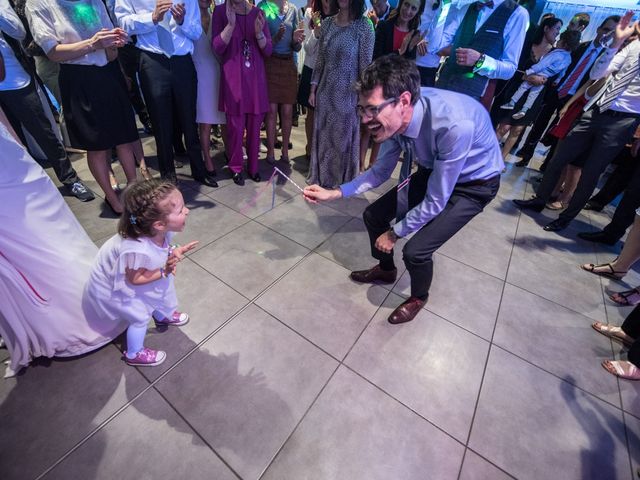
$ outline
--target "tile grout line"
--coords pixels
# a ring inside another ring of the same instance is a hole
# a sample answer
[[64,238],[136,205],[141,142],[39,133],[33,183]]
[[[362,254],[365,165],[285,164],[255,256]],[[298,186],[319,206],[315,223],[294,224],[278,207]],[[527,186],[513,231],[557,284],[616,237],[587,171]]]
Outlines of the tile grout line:
[[214,454],[238,479],[242,480],[241,476],[215,449],[186,418],[182,414],[165,396],[154,384],[153,389],[167,404],[183,421],[194,433],[197,437],[201,439],[203,442]]
[[[465,448],[458,473],[458,480],[460,480],[462,473],[467,451],[473,430],[473,428],[478,409],[489,361],[494,343],[493,342],[501,309],[505,291],[507,284],[508,273],[510,268],[517,237],[518,231],[522,217],[522,213],[520,210],[517,221],[506,270],[498,307],[491,336],[489,343],[489,348],[487,352],[474,407],[466,440],[464,444]],[[527,172],[527,180],[531,177],[531,172]],[[526,195],[527,188],[526,186],[523,195]]]
[[[117,416],[130,406],[145,393],[151,389],[165,377],[182,363],[205,343],[252,305],[258,299],[309,256],[313,252],[309,251],[299,260],[286,271],[272,282],[261,292],[228,319],[207,335],[169,368],[161,374],[140,392],[119,408],[111,415],[97,426],[84,437],[42,473],[37,476],[35,480],[39,480],[49,473],[56,467],[83,445],[99,431],[101,430]],[[139,372],[146,381],[150,382],[143,374]],[[169,404],[173,409],[174,407],[170,402]],[[218,454],[214,451],[217,456]]]

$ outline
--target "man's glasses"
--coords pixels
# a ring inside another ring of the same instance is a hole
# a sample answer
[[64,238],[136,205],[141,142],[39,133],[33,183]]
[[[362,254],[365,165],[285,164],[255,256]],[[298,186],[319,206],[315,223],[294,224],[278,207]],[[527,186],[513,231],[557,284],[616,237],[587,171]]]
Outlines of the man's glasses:
[[398,97],[394,97],[389,99],[388,99],[378,105],[374,106],[369,105],[365,106],[357,105],[356,108],[358,115],[363,118],[373,119],[377,117],[379,114],[386,106],[396,102],[398,99]]

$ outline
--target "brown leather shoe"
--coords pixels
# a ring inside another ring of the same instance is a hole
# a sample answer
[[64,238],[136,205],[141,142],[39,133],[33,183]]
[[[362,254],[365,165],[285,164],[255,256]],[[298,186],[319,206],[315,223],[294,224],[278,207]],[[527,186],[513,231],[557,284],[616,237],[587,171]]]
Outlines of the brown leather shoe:
[[395,324],[405,323],[413,320],[420,311],[425,303],[425,301],[415,297],[410,297],[406,301],[396,308],[388,318],[388,323]]
[[382,270],[379,264],[367,270],[355,271],[351,272],[350,277],[353,280],[360,283],[377,283],[390,284],[395,282],[397,275],[397,269],[389,270]]

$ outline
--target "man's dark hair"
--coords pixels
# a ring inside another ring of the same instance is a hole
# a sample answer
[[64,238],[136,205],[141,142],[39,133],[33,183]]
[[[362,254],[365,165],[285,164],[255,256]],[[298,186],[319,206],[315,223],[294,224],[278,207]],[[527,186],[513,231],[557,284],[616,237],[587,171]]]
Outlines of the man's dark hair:
[[420,96],[420,76],[414,62],[394,53],[392,53],[378,58],[365,69],[362,73],[360,79],[355,86],[357,94],[366,94],[371,91],[377,86],[381,86],[383,90],[383,95],[385,99],[396,98],[406,91],[411,92],[411,104],[414,105],[418,100]]
[[553,28],[558,22],[562,26],[563,22],[561,19],[554,17],[548,17],[543,20],[537,28],[533,36],[531,41],[533,45],[539,45],[542,41],[544,37],[545,32],[545,28]]
[[621,20],[621,16],[617,15],[611,15],[604,19],[602,23],[600,24],[598,28],[603,28],[605,24],[609,21],[613,21],[613,22],[617,23]]
[[580,32],[566,30],[560,34],[560,39],[564,44],[564,48],[570,52],[572,52],[577,49],[580,44],[580,40],[581,36]]
[[573,18],[577,20],[578,25],[585,28],[589,25],[590,21],[590,15],[587,13],[582,12],[584,13],[579,13],[575,14]]

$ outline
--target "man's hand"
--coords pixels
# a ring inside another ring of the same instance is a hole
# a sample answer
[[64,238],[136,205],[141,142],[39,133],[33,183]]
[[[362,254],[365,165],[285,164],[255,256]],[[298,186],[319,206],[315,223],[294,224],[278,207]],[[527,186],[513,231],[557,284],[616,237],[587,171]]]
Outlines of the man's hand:
[[168,0],[157,0],[155,8],[152,14],[152,20],[154,24],[157,24],[163,20],[166,13],[171,10],[172,6],[172,2]]
[[614,35],[614,40],[610,48],[620,48],[626,39],[630,37],[634,32],[638,23],[637,21],[633,22],[631,21],[634,15],[634,11],[628,10],[624,15],[618,23],[615,30]]
[[464,66],[474,66],[477,62],[481,55],[478,51],[472,49],[464,48],[458,48],[455,53],[456,55],[456,64]]
[[305,200],[311,203],[317,203],[321,201],[328,201],[338,199],[342,197],[342,192],[339,188],[337,189],[326,189],[317,185],[306,186],[303,193]]
[[526,75],[523,77],[523,81],[524,80],[535,86],[539,86],[544,84],[547,80],[547,77],[540,75],[536,74],[532,74],[530,75]]
[[397,241],[397,236],[393,230],[388,230],[378,237],[375,243],[375,248],[384,253],[390,253],[394,247],[394,246]]
[[182,25],[184,21],[184,19],[186,12],[185,4],[183,3],[179,3],[177,4],[172,6],[171,8],[171,12],[175,20],[178,25]]

